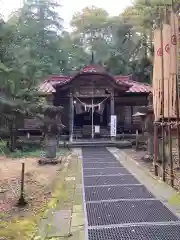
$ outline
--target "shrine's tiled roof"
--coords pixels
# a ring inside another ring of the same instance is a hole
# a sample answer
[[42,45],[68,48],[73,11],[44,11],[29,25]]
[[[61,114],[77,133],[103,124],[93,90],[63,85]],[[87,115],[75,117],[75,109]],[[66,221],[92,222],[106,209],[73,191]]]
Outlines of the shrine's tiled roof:
[[131,85],[131,86],[127,92],[138,93],[148,93],[152,92],[152,86],[149,84],[144,83],[131,80],[129,76],[115,76],[115,78],[117,81],[118,83],[118,81]]
[[40,85],[39,90],[40,92],[47,93],[51,93],[56,92],[56,90],[53,86],[52,82],[48,81],[44,81],[42,85]]
[[116,86],[121,88],[125,90],[126,92],[137,93],[150,93],[152,90],[150,85],[142,83],[136,81],[132,81],[132,76],[130,75],[126,76],[118,75],[120,76],[115,76],[109,75],[104,67],[97,65],[88,65],[84,67],[84,68],[80,70],[78,74],[73,76],[55,75],[50,76],[42,83],[40,87],[40,91],[44,93],[51,93],[56,91],[56,86],[60,87],[69,83],[73,80],[78,78],[82,76],[84,77],[88,75],[94,75],[101,76],[103,75],[107,77],[112,81],[114,82]]
[[[129,90],[127,90],[127,92],[136,93],[149,93],[153,90],[152,89],[151,85],[131,80],[131,76],[123,76],[119,75],[121,76],[114,76],[114,79],[117,84],[122,85],[123,83],[130,86]],[[53,75],[49,77],[41,84],[40,88],[40,92],[41,91],[45,93],[55,92],[56,85],[61,86],[62,86],[70,82],[72,78],[73,77],[61,75]]]

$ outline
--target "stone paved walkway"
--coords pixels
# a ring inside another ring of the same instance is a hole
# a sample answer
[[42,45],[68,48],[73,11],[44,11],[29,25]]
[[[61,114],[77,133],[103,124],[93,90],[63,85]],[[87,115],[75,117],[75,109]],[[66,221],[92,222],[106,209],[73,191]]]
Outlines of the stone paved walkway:
[[158,185],[157,180],[150,179],[147,174],[128,158],[122,151],[115,148],[109,148],[109,152],[106,148],[83,148],[82,152],[83,162],[83,175],[84,199],[86,222],[86,233],[85,240],[138,240],[180,240],[180,222],[178,216],[167,208],[167,200],[173,192],[169,190],[167,185],[167,194],[162,184],[158,193]]

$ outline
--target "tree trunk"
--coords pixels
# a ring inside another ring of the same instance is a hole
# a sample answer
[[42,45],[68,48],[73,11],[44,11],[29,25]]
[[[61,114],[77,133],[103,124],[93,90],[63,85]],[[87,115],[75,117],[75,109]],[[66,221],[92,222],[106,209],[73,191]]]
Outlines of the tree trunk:
[[9,150],[12,152],[16,151],[15,150],[14,141],[13,126],[13,122],[10,122],[9,127],[10,137],[9,146]]
[[10,134],[9,149],[12,153],[13,152],[15,151],[17,144],[16,145],[17,141],[17,131],[16,124],[14,120],[12,120],[11,122],[10,120],[9,129]]

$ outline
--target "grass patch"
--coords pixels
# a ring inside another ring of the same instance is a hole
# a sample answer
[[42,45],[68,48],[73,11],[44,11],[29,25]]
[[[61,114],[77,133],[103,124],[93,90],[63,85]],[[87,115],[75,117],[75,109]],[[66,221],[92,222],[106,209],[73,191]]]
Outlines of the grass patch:
[[[36,158],[41,157],[44,152],[44,151],[43,147],[39,144],[35,144],[25,145],[23,146],[23,150],[17,150],[14,152],[10,152],[6,145],[6,142],[2,141],[0,143],[0,156],[4,156],[10,158],[25,158],[29,157]],[[68,152],[68,149],[64,148],[60,148],[62,149],[58,149],[57,154],[57,156],[61,156]]]
[[3,239],[12,240],[29,240],[33,239],[33,237],[37,229],[37,225],[38,225],[41,218],[45,216],[46,210],[49,206],[48,203],[42,203],[41,210],[40,208],[37,212],[25,217],[18,217],[13,219],[8,222],[2,221],[0,223],[0,235]]
[[18,219],[8,223],[1,223],[0,226],[0,235],[5,238],[15,240],[21,239],[23,240],[27,240],[31,239],[35,230],[39,217],[40,216],[35,216],[37,217],[33,217],[26,219]]
[[168,203],[171,205],[175,205],[173,206],[178,205],[180,205],[180,193],[177,193],[175,194],[168,199]]

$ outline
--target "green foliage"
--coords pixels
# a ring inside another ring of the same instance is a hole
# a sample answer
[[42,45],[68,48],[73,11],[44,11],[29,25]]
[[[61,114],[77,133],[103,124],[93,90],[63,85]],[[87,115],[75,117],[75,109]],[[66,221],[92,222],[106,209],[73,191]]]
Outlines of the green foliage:
[[42,147],[37,145],[36,146],[34,145],[29,145],[23,146],[23,150],[16,150],[15,152],[11,152],[8,148],[7,149],[6,142],[2,141],[0,143],[0,155],[3,156],[9,157],[12,158],[16,158],[33,157],[40,157],[42,152]]
[[[60,5],[54,0],[25,0],[23,6],[11,15],[7,22],[0,18],[0,106],[0,117],[6,118],[9,124],[9,129],[13,134],[13,129],[17,129],[17,123],[26,116],[33,116],[42,114],[44,107],[44,101],[38,94],[37,88],[40,82],[49,75],[56,74],[72,75],[81,69],[85,65],[89,64],[91,59],[91,53],[93,50],[95,62],[104,65],[113,74],[133,74],[141,81],[150,82],[152,69],[153,51],[153,29],[155,24],[158,24],[159,13],[159,9],[163,2],[167,5],[170,1],[160,0],[147,1],[143,0],[134,0],[133,4],[122,12],[119,16],[113,17],[108,14],[104,9],[93,6],[84,8],[81,12],[75,13],[71,21],[72,32],[67,32],[63,30],[63,23],[59,13]],[[178,9],[178,0],[174,0],[176,4],[175,8]]]
[[[139,14],[139,9],[136,5],[128,8],[121,14],[117,17],[112,17],[104,10],[93,6],[84,8],[81,12],[75,13],[72,19],[71,24],[73,28],[73,34],[80,39],[84,46],[85,51],[93,51],[95,56],[96,63],[100,63],[105,65],[112,74],[138,74],[144,71],[144,67],[143,63],[146,62],[152,52],[152,40],[149,33],[144,31],[145,28],[143,24],[144,24],[146,15],[144,15],[144,19],[138,18]],[[153,20],[149,18],[151,21]]]
[[[71,24],[73,30],[73,34],[80,39],[84,46],[85,52],[93,51],[95,56],[96,63],[100,62],[106,66],[112,74],[133,74],[141,81],[150,82],[152,70],[153,50],[153,29],[159,22],[159,10],[172,3],[168,0],[155,0],[151,1],[139,0],[134,0],[132,5],[128,7],[117,17],[111,17],[105,10],[94,6],[85,8],[80,12],[75,13],[72,19]],[[175,0],[175,8],[178,9],[178,0]]]
[[1,115],[5,116],[9,124],[10,134],[11,132],[10,147],[12,151],[14,147],[15,136],[19,120],[29,116],[33,116],[40,112],[41,113],[43,109],[43,103],[36,88],[37,88],[40,82],[46,76],[50,74],[57,74],[61,71],[60,67],[61,57],[57,50],[59,47],[60,41],[60,37],[59,33],[62,29],[61,20],[57,11],[58,5],[54,0],[27,0],[21,9],[14,13],[6,23],[2,21],[0,25],[1,35],[0,42],[1,40],[1,51],[0,74],[1,87],[0,91],[4,94],[0,98],[0,105]]

